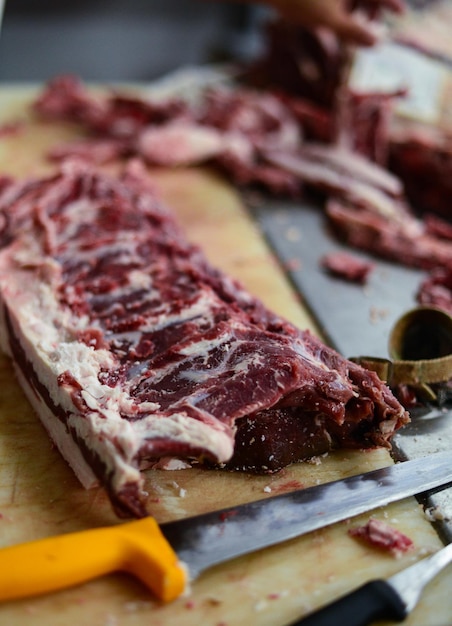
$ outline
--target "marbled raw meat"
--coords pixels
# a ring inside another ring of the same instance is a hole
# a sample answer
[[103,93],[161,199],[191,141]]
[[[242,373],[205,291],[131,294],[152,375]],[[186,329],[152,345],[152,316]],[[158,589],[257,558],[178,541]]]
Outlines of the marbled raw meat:
[[187,242],[174,217],[154,195],[140,162],[132,162],[121,178],[111,177],[85,164],[67,161],[59,172],[46,178],[21,182],[5,181],[0,197],[3,248],[0,253],[1,346],[12,358],[26,394],[60,450],[86,488],[97,480],[106,488],[119,515],[146,515],[141,468],[164,464],[168,458],[220,467],[271,472],[286,464],[342,446],[362,447],[387,446],[393,433],[409,420],[406,412],[379,377],[342,357],[307,331],[300,330],[267,309],[235,281],[212,267],[198,248]]

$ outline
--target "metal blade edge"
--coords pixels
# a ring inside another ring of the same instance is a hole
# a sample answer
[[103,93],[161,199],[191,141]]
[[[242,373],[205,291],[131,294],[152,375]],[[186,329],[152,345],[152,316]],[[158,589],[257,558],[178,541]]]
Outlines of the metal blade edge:
[[402,462],[386,467],[346,478],[216,511],[162,524],[161,530],[181,560],[188,567],[192,580],[209,567],[232,559],[291,539],[401,499],[428,491],[452,483],[452,465],[450,451],[444,451],[429,456]]

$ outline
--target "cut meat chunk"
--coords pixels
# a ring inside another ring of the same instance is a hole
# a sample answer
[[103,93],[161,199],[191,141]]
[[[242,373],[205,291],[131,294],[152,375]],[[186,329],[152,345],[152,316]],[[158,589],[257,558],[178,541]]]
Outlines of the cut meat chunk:
[[350,536],[359,538],[371,545],[388,552],[397,558],[410,550],[414,547],[413,541],[403,533],[381,520],[372,517],[365,525],[354,528],[349,531]]
[[68,158],[75,158],[98,165],[103,164],[128,155],[132,152],[129,142],[112,138],[97,139],[92,138],[88,139],[82,139],[56,146],[50,150],[48,156],[51,161],[62,161]]
[[403,187],[401,182],[398,178],[382,167],[357,153],[345,147],[331,145],[327,146],[320,144],[311,143],[304,146],[303,151],[304,156],[313,162],[317,162],[322,164],[330,169],[350,178],[361,181],[364,184],[368,184],[393,197],[400,197],[403,193]]
[[404,182],[407,196],[412,204],[419,212],[424,213],[433,212],[450,220],[451,215],[452,181],[452,143],[450,132],[437,128],[417,123],[399,123],[390,136],[389,166]]
[[0,194],[4,247],[0,253],[1,341],[3,349],[11,355],[25,392],[60,450],[86,488],[98,480],[107,489],[119,515],[144,515],[146,511],[140,469],[169,459],[266,472],[341,445],[360,447],[388,445],[392,434],[408,420],[407,413],[376,375],[344,359],[308,332],[302,331],[270,312],[236,282],[210,266],[199,249],[188,243],[173,217],[156,198],[139,163],[133,162],[120,180],[100,173],[88,166],[69,161],[54,176],[22,183],[8,182]]
[[401,89],[393,92],[357,92],[349,87],[342,89],[338,107],[335,113],[336,125],[336,142],[382,166],[386,166],[388,158],[390,130],[394,115],[394,103],[406,94]]
[[452,262],[452,242],[432,236],[426,232],[422,222],[407,214],[404,220],[389,219],[372,211],[362,209],[339,199],[330,199],[327,205],[327,214],[336,232],[349,244],[356,248],[370,252],[380,257],[392,260],[407,266],[428,270],[441,266],[451,267]]
[[424,218],[424,222],[425,228],[427,233],[437,238],[452,241],[452,223],[432,214],[427,214]]
[[125,94],[93,95],[77,77],[63,75],[51,80],[32,106],[34,111],[42,117],[53,120],[57,119],[83,124],[93,135],[121,139],[133,138],[144,128],[152,124],[159,125],[177,119],[181,120],[191,116],[188,106],[181,100],[174,98],[163,102],[146,100]]
[[412,224],[410,210],[404,201],[400,181],[382,168],[364,158],[346,149],[333,146],[324,146],[320,144],[305,144],[302,149],[295,153],[290,153],[271,150],[264,153],[265,158],[274,165],[300,179],[306,186],[349,202],[359,207],[370,211],[396,222],[403,222],[407,219]]
[[334,105],[337,92],[343,78],[343,68],[347,58],[347,50],[333,34],[322,29],[306,29],[290,23],[288,20],[276,19],[267,24],[266,42],[262,57],[254,61],[248,70],[247,77],[248,82],[261,88],[270,86],[309,100],[318,105],[330,110]]
[[179,166],[196,164],[212,158],[224,151],[224,141],[222,135],[213,129],[203,127],[199,125],[175,122],[157,127],[149,127],[140,134],[137,141],[137,152],[151,164],[166,166]]
[[332,252],[321,258],[321,265],[329,272],[334,275],[353,282],[364,284],[374,267],[374,263],[357,257],[347,252]]
[[452,264],[448,267],[438,267],[432,270],[420,284],[416,297],[420,305],[435,307],[445,311],[452,315]]

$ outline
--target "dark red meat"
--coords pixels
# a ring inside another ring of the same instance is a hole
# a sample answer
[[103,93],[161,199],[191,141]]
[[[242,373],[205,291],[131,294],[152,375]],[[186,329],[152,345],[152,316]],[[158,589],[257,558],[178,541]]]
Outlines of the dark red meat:
[[448,267],[438,267],[431,271],[421,283],[416,296],[418,303],[425,306],[432,306],[444,310],[452,315],[452,264]]
[[282,20],[269,22],[267,26],[265,51],[259,59],[249,68],[246,79],[250,83],[259,88],[268,88],[281,90],[311,102],[329,111],[334,108],[338,88],[343,78],[343,70],[348,57],[346,49],[333,34],[320,30],[305,29]]
[[397,217],[397,210],[395,209],[393,219],[370,210],[363,210],[355,205],[335,199],[330,199],[327,206],[327,214],[335,231],[345,241],[352,246],[372,253],[380,257],[395,261],[404,265],[428,270],[440,266],[450,266],[452,262],[452,242],[437,238],[425,232],[425,228],[421,222],[408,215]]
[[175,119],[185,119],[189,114],[188,106],[181,100],[177,99],[167,100],[161,103],[157,101],[147,100],[123,93],[119,94],[112,93],[108,97],[93,95],[77,77],[69,75],[57,77],[48,83],[46,87],[35,102],[33,108],[41,117],[53,120],[58,119],[82,124],[94,134],[98,135],[123,139],[135,137],[140,130],[151,124],[162,124]]
[[407,196],[414,207],[422,213],[435,213],[450,220],[452,216],[451,206],[452,200],[452,139],[449,133],[431,127],[423,126],[419,124],[405,124],[392,133],[389,147],[390,151],[388,165],[403,181],[406,189]]
[[367,524],[354,528],[349,531],[350,536],[359,538],[373,546],[385,551],[390,552],[393,556],[397,557],[406,552],[412,549],[414,545],[412,540],[408,536],[382,521],[372,517]]
[[334,252],[322,257],[321,264],[327,271],[334,275],[349,281],[364,284],[374,267],[374,263],[359,258],[347,252]]

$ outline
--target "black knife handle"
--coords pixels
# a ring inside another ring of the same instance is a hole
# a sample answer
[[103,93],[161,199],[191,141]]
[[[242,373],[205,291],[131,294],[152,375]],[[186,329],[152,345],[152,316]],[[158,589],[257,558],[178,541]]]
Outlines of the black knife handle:
[[379,619],[390,619],[398,621],[404,620],[407,615],[406,607],[399,596],[389,584],[383,580],[376,580],[365,584],[356,590],[344,596],[304,618],[292,623],[291,626],[366,626]]

